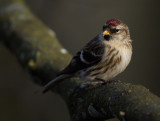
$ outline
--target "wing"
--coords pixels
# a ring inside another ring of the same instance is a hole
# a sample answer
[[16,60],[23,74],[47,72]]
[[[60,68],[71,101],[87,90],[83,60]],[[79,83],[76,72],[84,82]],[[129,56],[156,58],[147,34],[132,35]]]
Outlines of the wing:
[[104,53],[105,47],[104,43],[100,40],[97,39],[99,39],[98,36],[96,37],[88,43],[87,42],[86,46],[73,57],[69,65],[59,74],[57,75],[66,74],[73,74],[78,71],[94,65],[101,61],[102,57]]
[[104,53],[105,47],[104,43],[101,41],[97,41],[93,40],[89,42],[81,51],[80,58],[82,62],[89,64],[93,64],[97,63],[101,60]]

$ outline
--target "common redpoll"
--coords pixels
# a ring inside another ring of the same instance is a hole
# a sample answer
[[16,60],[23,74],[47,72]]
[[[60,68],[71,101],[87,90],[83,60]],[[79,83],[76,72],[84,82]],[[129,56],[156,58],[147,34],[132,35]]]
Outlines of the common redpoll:
[[120,73],[126,68],[129,63],[131,59],[132,53],[132,41],[130,37],[128,26],[121,21],[116,19],[111,19],[105,23],[103,27],[103,31],[99,34],[93,39],[84,46],[84,48],[79,51],[72,59],[69,65],[57,75],[54,79],[44,86],[44,88],[43,92],[47,91],[53,87],[58,83],[67,78],[74,77],[72,76],[77,76],[81,78],[82,80],[91,82],[94,80],[102,80],[106,83],[108,79],[110,79],[114,77]]

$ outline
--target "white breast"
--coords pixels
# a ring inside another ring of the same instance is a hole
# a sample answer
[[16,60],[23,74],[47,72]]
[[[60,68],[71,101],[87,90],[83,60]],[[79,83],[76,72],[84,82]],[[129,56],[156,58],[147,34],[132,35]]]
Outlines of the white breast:
[[105,78],[109,79],[114,77],[125,70],[131,59],[132,53],[132,48],[128,48],[126,45],[122,45],[120,42],[120,44],[116,42],[117,43],[111,42],[106,44],[110,44],[110,46],[115,48],[115,49],[119,51],[119,55],[121,58],[121,59],[120,63],[119,63],[115,65],[114,69],[110,70],[105,74],[104,78]]
[[132,50],[127,48],[119,48],[119,53],[121,57],[121,61],[120,64],[117,65],[117,70],[121,71],[120,72],[124,71],[125,67],[126,68],[130,61],[131,60]]

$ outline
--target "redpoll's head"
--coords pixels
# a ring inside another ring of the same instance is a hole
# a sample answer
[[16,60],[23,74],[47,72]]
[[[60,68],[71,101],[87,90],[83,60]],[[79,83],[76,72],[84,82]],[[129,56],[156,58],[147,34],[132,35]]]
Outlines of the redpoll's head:
[[113,19],[109,20],[104,24],[103,29],[103,34],[104,40],[109,41],[130,41],[130,36],[128,26],[121,21],[116,19]]

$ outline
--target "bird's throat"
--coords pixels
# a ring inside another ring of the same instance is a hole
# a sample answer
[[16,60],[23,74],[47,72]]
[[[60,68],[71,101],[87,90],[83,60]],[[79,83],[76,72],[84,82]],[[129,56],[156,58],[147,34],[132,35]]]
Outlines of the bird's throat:
[[111,37],[109,36],[111,35],[105,35],[104,38],[106,41],[109,41]]

